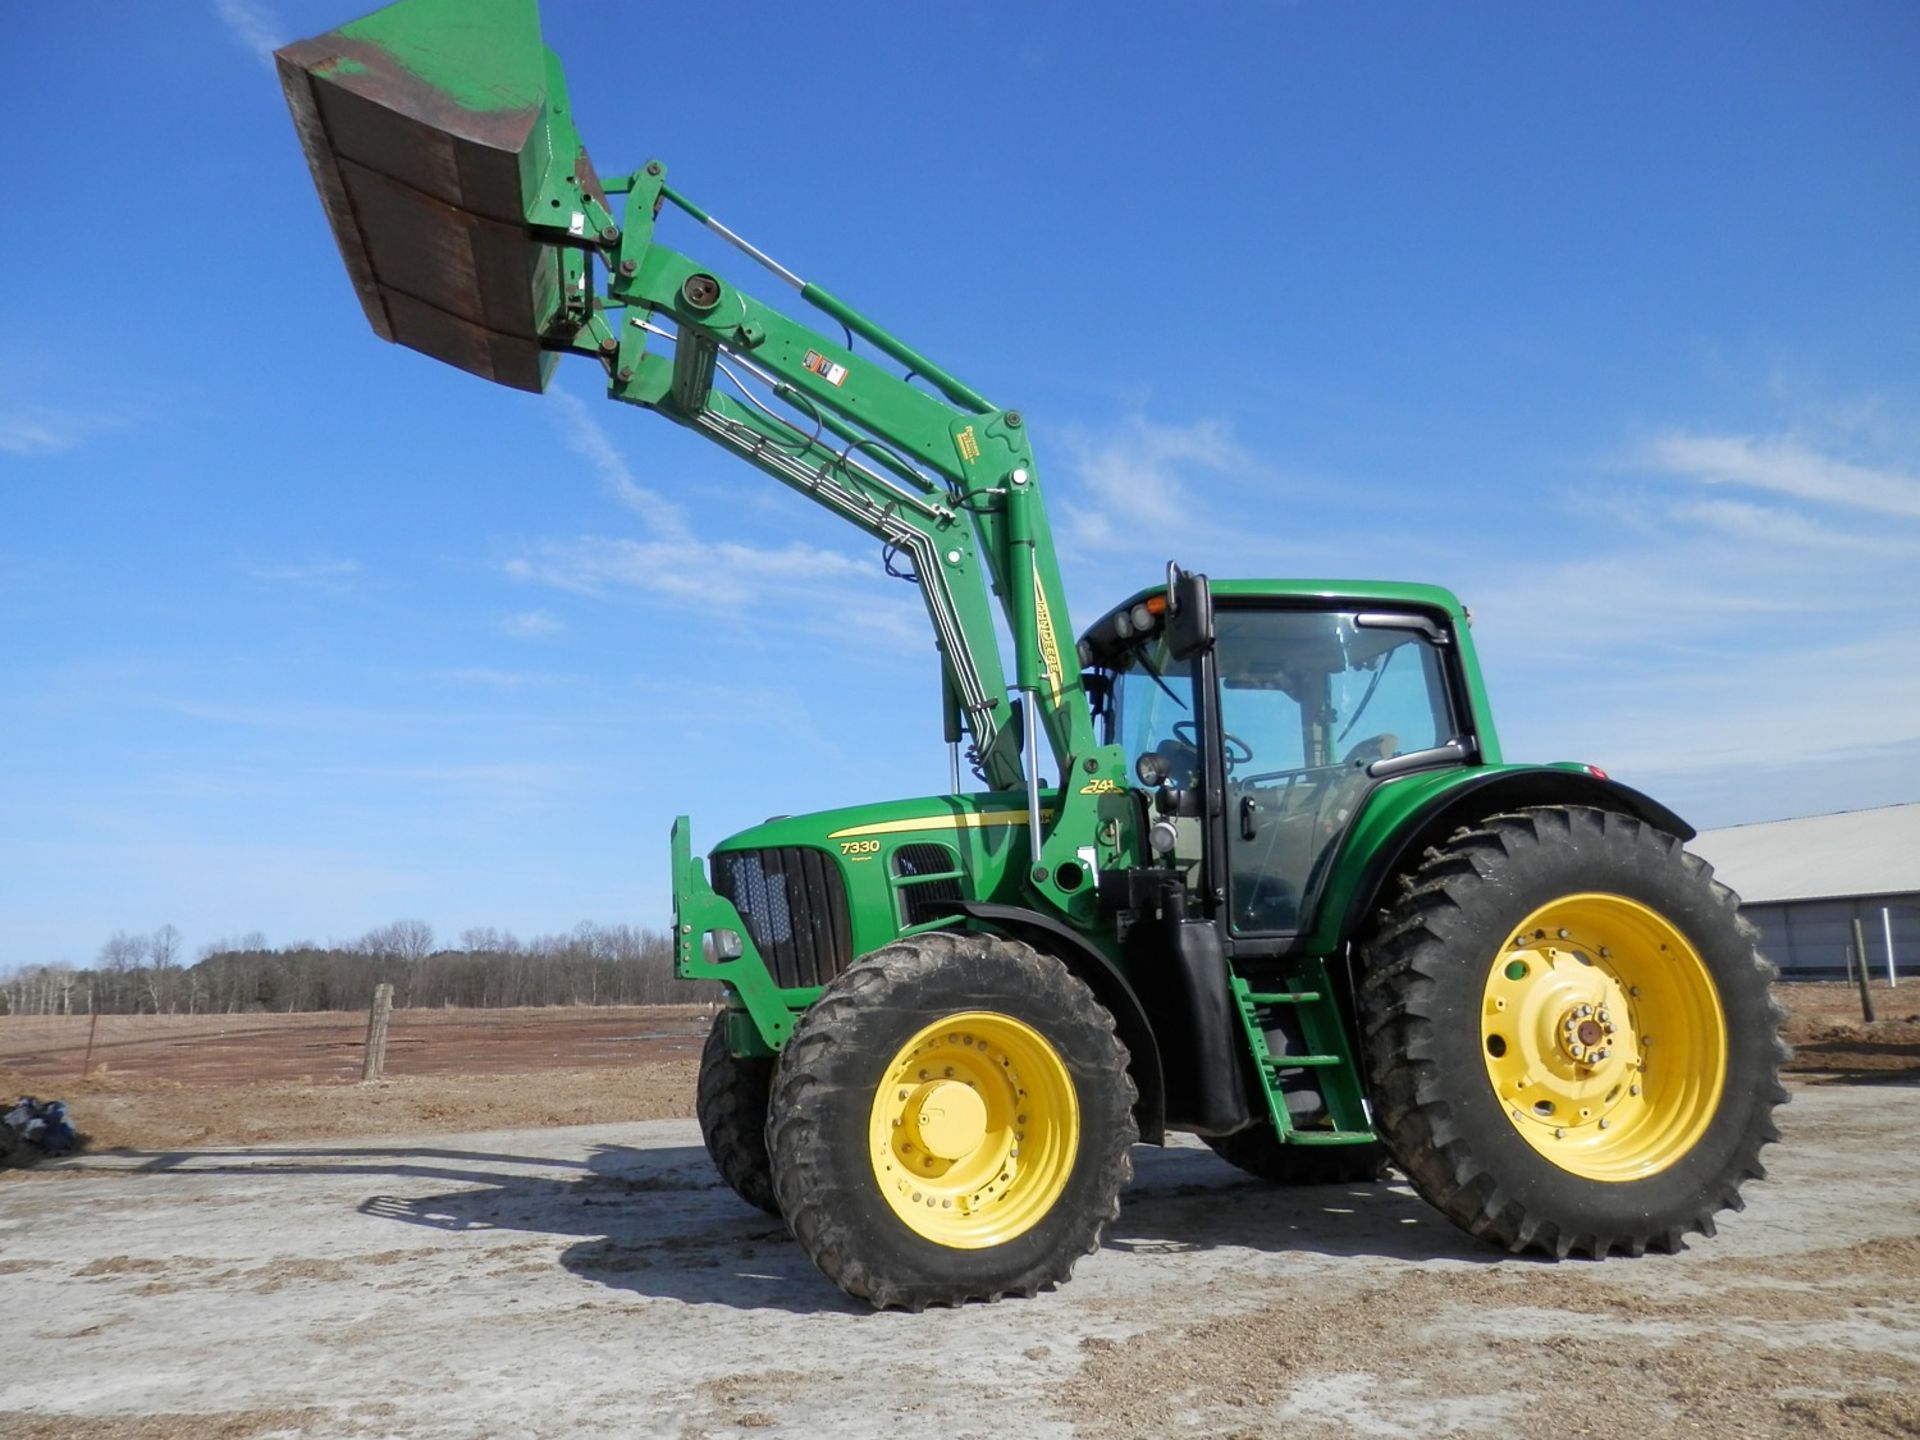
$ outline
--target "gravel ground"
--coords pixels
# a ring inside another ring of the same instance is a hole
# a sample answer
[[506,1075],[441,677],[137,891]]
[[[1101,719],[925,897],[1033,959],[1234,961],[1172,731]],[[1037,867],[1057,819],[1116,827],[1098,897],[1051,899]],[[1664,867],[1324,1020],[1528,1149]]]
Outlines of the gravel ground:
[[814,1274],[779,1226],[720,1188],[687,1121],[83,1156],[0,1190],[0,1435],[105,1440],[366,1436],[807,1436],[833,1435],[1212,1436],[1920,1436],[1920,1086],[1798,1086],[1771,1182],[1752,1188],[1749,1210],[1679,1256],[1553,1264],[1507,1259],[1458,1234],[1400,1186],[1279,1191],[1244,1179],[1196,1145],[1137,1152],[1138,1180],[1106,1244],[1062,1290],[1027,1301],[910,1316],[856,1308]]

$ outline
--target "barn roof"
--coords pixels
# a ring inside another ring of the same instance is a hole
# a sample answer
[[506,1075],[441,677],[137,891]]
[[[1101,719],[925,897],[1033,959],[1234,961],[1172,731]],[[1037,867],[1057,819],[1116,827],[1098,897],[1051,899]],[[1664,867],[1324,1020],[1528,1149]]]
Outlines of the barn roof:
[[1714,865],[1716,874],[1748,903],[1758,903],[1920,892],[1920,802],[1701,831],[1690,847]]

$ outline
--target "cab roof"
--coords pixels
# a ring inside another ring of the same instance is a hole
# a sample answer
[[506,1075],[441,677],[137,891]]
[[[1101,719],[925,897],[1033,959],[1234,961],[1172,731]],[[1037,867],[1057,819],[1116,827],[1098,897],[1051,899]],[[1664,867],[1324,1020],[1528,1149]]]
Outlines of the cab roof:
[[[1420,583],[1347,579],[1209,579],[1209,587],[1216,600],[1346,601],[1392,607],[1413,607],[1441,612],[1464,623],[1467,612],[1457,596],[1443,587]],[[1084,632],[1090,634],[1115,613],[1166,592],[1165,584],[1143,588],[1105,613]]]

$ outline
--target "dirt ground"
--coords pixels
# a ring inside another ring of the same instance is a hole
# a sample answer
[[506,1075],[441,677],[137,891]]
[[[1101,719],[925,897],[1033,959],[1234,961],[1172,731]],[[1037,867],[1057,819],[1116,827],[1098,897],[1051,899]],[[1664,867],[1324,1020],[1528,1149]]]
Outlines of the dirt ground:
[[1870,1024],[1863,1021],[1858,992],[1854,985],[1838,982],[1779,984],[1774,989],[1790,1014],[1785,1034],[1795,1053],[1789,1068],[1798,1073],[1830,1072],[1870,1077],[1892,1073],[1920,1074],[1920,976],[1891,989],[1881,980],[1869,988],[1877,1020]]
[[805,1437],[917,1434],[1062,1440],[1289,1435],[1290,1440],[1458,1437],[1916,1437],[1920,1423],[1920,1084],[1900,1078],[1868,1086],[1797,1080],[1770,1181],[1749,1187],[1747,1209],[1678,1255],[1555,1264],[1506,1257],[1455,1231],[1399,1184],[1281,1189],[1249,1180],[1194,1143],[1140,1150],[1123,1214],[1065,1287],[1029,1300],[916,1315],[874,1314],[846,1300],[812,1270],[779,1223],[739,1202],[713,1175],[692,1125],[682,1120],[229,1148],[190,1146],[82,1156],[0,1194],[0,1435],[12,1440],[311,1440],[399,1435],[445,1440],[500,1436]]

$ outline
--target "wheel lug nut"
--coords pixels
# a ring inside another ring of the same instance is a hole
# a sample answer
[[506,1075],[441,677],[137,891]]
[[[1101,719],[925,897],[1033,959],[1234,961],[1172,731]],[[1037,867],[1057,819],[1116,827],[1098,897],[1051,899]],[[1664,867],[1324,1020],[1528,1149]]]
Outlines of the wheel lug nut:
[[1556,1139],[1565,1137],[1565,1128],[1555,1128],[1554,1135]]
[[1557,932],[1558,939],[1566,939],[1570,937],[1570,931],[1566,928],[1560,928]]
[[1610,1022],[1610,1012],[1604,1006],[1597,1011],[1596,1017],[1602,1024],[1606,1024]]
[[1609,1128],[1609,1119],[1603,1116],[1598,1122],[1598,1128],[1604,1130]]
[[1637,1083],[1629,1086],[1629,1094],[1632,1096],[1638,1096],[1641,1092],[1641,1086]]

